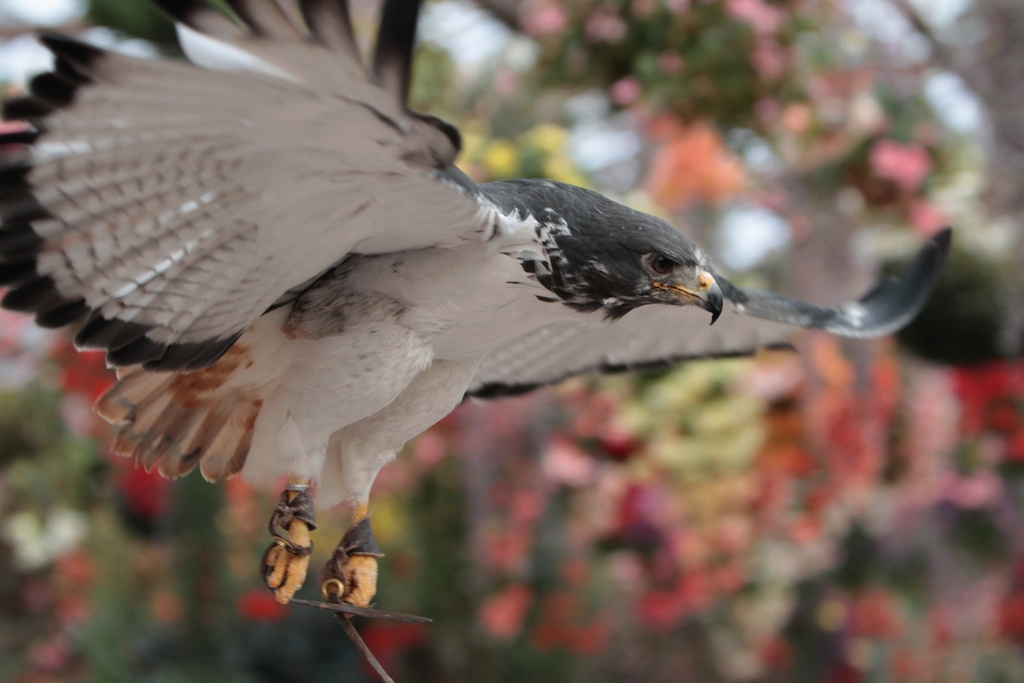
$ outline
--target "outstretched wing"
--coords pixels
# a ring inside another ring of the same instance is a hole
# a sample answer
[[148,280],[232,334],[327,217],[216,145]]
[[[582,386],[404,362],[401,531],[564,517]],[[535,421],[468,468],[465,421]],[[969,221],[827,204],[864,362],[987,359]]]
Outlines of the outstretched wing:
[[212,364],[255,319],[286,294],[352,253],[376,253],[454,243],[487,235],[496,220],[466,193],[467,183],[439,181],[458,152],[458,134],[450,125],[407,111],[405,102],[419,0],[386,0],[374,61],[369,73],[358,57],[344,0],[304,0],[300,3],[308,30],[296,28],[274,0],[229,0],[239,24],[199,0],[157,0],[178,22],[184,48],[196,63],[228,70],[207,70],[185,62],[139,59],[107,52],[56,34],[40,38],[56,56],[56,71],[33,79],[30,97],[5,103],[4,118],[26,120],[32,127],[0,138],[0,284],[12,286],[1,304],[8,309],[34,313],[39,324],[56,328],[89,314],[75,340],[80,346],[106,349],[108,361],[116,365],[143,363],[150,369],[191,369]]
[[872,337],[891,333],[909,322],[924,306],[936,282],[949,249],[950,231],[944,230],[927,243],[901,278],[885,279],[861,299],[836,308],[824,308],[764,291],[746,290],[718,277],[718,281],[730,305],[713,326],[709,326],[707,313],[693,307],[648,306],[636,309],[603,329],[570,322],[553,323],[525,335],[491,352],[482,363],[468,393],[482,398],[520,393],[585,372],[617,372],[663,366],[686,359],[747,355],[759,348],[786,345],[795,328],[822,329],[845,337]]

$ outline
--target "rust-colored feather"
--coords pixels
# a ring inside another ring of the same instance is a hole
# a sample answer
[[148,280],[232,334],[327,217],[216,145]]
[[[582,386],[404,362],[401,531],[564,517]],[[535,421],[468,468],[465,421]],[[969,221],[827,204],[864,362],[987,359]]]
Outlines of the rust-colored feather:
[[155,468],[166,477],[183,476],[199,463],[204,476],[211,481],[236,474],[242,469],[251,444],[251,434],[264,400],[230,383],[237,373],[247,371],[253,364],[247,344],[238,343],[220,360],[208,368],[194,372],[164,373],[147,372],[137,365],[119,372],[119,381],[97,401],[95,409],[101,417],[120,427],[114,446],[115,452],[126,457],[132,456],[148,471]]

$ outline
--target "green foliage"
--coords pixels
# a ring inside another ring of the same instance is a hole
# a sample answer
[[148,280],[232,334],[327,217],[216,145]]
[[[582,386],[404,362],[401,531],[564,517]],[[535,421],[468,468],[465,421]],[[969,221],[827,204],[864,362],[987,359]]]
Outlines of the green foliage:
[[91,23],[111,28],[127,35],[148,40],[166,49],[173,49],[177,45],[173,24],[148,0],[89,0],[86,16]]
[[1000,322],[1002,315],[1000,304],[1000,267],[990,259],[963,249],[954,248],[927,305],[916,319],[897,334],[898,340],[909,349],[927,359],[953,365],[975,364],[1001,357],[999,346]]
[[17,508],[44,511],[57,504],[79,508],[87,506],[93,497],[93,478],[105,468],[99,459],[95,444],[90,439],[73,436],[67,428],[60,412],[60,393],[32,384],[19,392],[0,391],[0,467],[6,467],[6,474],[12,497],[6,505]]
[[[545,85],[577,84],[605,89],[627,77],[637,78],[642,85],[645,99],[675,113],[687,121],[712,120],[723,127],[740,126],[760,128],[760,123],[754,115],[756,103],[764,98],[790,99],[799,89],[784,77],[763,75],[752,58],[760,39],[749,24],[732,16],[723,2],[695,2],[678,14],[662,3],[651,3],[650,15],[637,14],[638,3],[622,1],[598,6],[588,2],[569,6],[570,26],[558,40],[541,40],[543,55],[540,76]],[[624,35],[618,39],[597,39],[587,31],[598,12],[608,13],[624,25]],[[793,45],[803,22],[788,14],[790,2],[772,3],[788,15],[771,43],[785,49]]]

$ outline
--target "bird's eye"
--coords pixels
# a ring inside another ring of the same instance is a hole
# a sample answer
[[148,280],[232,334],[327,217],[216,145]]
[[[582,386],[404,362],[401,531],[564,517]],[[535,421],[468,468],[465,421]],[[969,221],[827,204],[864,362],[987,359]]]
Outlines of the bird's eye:
[[674,261],[662,255],[654,254],[649,259],[649,264],[652,270],[656,273],[662,275],[670,273],[677,265]]

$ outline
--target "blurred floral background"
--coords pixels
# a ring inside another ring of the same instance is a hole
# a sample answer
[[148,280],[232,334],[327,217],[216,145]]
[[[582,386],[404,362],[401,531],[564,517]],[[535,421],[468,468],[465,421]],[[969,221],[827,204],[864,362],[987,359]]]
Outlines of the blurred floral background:
[[[432,0],[425,7],[414,92],[416,106],[455,122],[465,134],[460,166],[479,181],[522,176],[546,177],[591,187],[672,222],[706,247],[722,270],[738,281],[829,304],[853,297],[944,225],[956,225],[954,252],[937,294],[920,319],[895,339],[849,342],[810,333],[795,338],[796,351],[685,365],[629,376],[580,378],[522,398],[466,405],[412,443],[376,482],[372,509],[383,558],[378,607],[432,616],[431,627],[376,622],[359,625],[367,642],[399,682],[571,681],[867,683],[904,682],[1024,683],[1024,372],[1020,360],[1024,311],[1024,5],[1018,0],[478,0]],[[374,680],[329,615],[275,603],[256,573],[272,499],[236,480],[214,487],[195,475],[170,483],[109,454],[110,431],[88,409],[112,379],[98,353],[75,353],[66,335],[40,331],[24,318],[0,311],[0,681],[19,683],[228,681],[250,683]],[[179,56],[171,27],[141,0],[1,0],[0,79],[9,95],[49,62],[30,34],[44,24],[138,56]],[[322,514],[314,568],[345,529],[345,518]],[[378,7],[369,0],[353,0],[356,23],[367,37]]]

